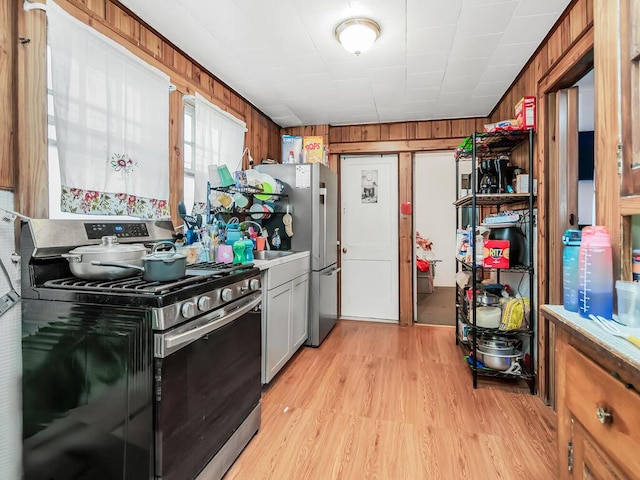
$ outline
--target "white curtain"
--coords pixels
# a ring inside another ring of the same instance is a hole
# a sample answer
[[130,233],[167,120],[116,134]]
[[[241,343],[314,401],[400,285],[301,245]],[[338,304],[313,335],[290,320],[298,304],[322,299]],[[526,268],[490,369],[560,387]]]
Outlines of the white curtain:
[[169,181],[169,77],[146,64],[126,50],[72,17],[50,0],[48,6],[48,38],[51,49],[52,86],[54,102],[54,111],[62,187],[61,210],[76,213],[130,215],[146,218],[156,218],[168,215]]
[[227,165],[231,174],[236,170],[241,168],[241,159],[244,147],[244,136],[247,129],[245,123],[214,105],[196,92],[195,101],[195,120],[196,124],[195,141],[195,185],[193,213],[203,213],[207,194],[208,169],[209,165]]

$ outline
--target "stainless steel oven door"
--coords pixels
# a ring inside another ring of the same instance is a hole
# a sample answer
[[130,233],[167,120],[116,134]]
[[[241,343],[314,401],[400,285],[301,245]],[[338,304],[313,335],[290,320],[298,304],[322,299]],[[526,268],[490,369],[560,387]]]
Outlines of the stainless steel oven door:
[[155,478],[169,480],[195,477],[220,450],[243,422],[259,406],[261,391],[261,292],[257,291],[226,306],[167,332],[159,332],[154,335],[155,348],[154,377]]

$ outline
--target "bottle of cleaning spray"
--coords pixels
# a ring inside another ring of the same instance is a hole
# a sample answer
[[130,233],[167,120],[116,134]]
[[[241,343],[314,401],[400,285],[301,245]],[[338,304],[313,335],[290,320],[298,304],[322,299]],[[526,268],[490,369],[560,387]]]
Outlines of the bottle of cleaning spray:
[[274,249],[279,249],[281,245],[281,239],[279,233],[279,228],[275,228],[274,233],[272,237],[272,241],[271,243]]

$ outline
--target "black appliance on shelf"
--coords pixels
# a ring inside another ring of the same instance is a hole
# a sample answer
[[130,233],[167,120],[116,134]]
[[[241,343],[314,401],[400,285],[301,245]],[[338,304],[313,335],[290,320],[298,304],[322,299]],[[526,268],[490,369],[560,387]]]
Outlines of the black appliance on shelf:
[[261,384],[261,294],[259,270],[250,265],[242,267],[211,263],[195,265],[179,280],[164,283],[144,281],[141,275],[118,280],[98,281],[82,280],[71,275],[67,260],[60,255],[80,245],[100,244],[101,235],[117,235],[121,243],[151,243],[172,238],[173,226],[167,221],[119,221],[31,220],[22,224],[21,239],[22,274],[23,443],[24,479],[193,479],[206,465],[209,478],[220,478],[259,428]]

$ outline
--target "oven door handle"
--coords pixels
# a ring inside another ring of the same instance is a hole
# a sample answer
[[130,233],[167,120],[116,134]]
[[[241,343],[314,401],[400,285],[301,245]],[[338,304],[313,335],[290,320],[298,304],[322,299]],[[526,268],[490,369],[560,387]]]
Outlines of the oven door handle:
[[189,324],[179,328],[172,332],[156,335],[155,340],[154,356],[157,358],[164,358],[208,334],[224,326],[242,316],[250,311],[260,304],[262,297],[261,292],[256,292],[239,301],[225,306],[220,310],[212,312],[195,321],[193,327]]

